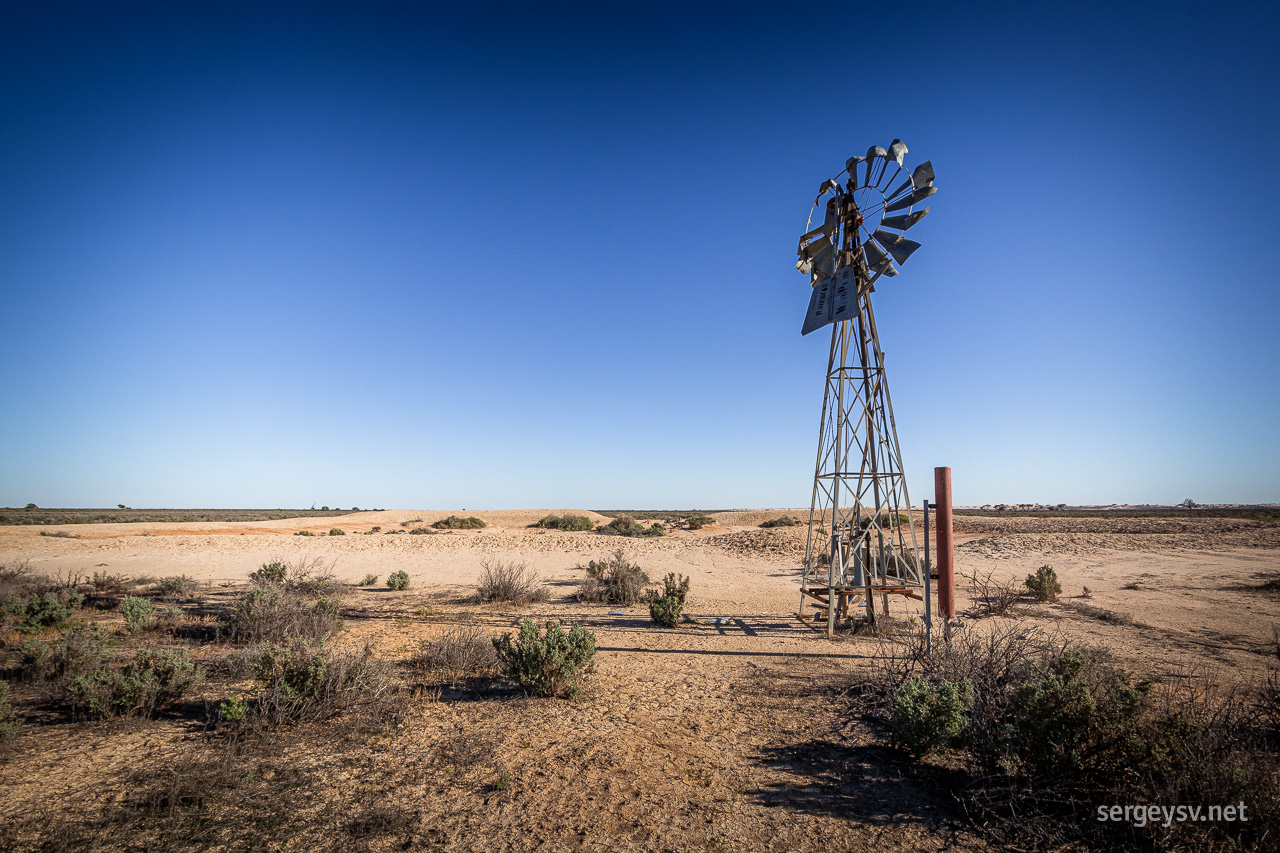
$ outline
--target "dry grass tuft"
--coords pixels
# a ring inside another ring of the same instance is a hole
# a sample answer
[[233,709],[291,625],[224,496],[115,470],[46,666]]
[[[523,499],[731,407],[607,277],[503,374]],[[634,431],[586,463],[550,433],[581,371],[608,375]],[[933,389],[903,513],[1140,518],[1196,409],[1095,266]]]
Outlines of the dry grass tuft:
[[527,562],[489,558],[482,561],[482,570],[477,588],[478,597],[481,602],[502,602],[523,604],[548,600],[548,593],[541,579],[529,566]]

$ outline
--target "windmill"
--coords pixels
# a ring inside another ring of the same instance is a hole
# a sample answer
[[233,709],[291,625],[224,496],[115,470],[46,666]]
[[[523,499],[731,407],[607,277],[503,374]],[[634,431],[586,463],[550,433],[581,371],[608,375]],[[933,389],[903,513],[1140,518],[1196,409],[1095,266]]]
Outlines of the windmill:
[[[904,164],[907,145],[895,139],[887,150],[877,145],[847,161],[844,171],[821,185],[799,244],[796,268],[810,278],[812,293],[801,334],[833,324],[801,588],[801,618],[807,603],[826,613],[828,637],[833,634],[838,619],[848,618],[851,605],[865,607],[867,620],[875,624],[874,594],[880,594],[886,609],[890,593],[919,599],[921,590],[928,596],[927,579],[920,556],[871,298],[880,277],[893,277],[920,244],[903,236],[929,212],[916,207],[935,193],[933,168],[927,160],[908,173]],[[814,227],[817,211],[822,213],[821,225]]]

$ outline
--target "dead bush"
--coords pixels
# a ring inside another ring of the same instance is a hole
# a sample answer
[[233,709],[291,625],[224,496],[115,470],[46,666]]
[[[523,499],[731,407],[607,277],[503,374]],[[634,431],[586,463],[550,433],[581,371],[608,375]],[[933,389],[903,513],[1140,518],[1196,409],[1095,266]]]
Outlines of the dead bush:
[[583,568],[588,577],[580,584],[576,594],[580,601],[600,602],[617,605],[631,605],[643,598],[645,586],[650,583],[649,577],[638,565],[630,562],[624,557],[623,550],[619,549],[607,560],[591,561]]
[[994,579],[994,572],[989,570],[984,577],[976,569],[968,578],[971,597],[981,609],[973,615],[979,617],[1004,616],[1011,610],[1020,598],[1019,584],[1012,579],[1002,581]]
[[529,567],[528,562],[490,558],[482,561],[482,571],[476,588],[480,602],[496,601],[522,604],[547,600],[548,594],[541,578]]
[[466,678],[491,675],[496,671],[498,660],[492,641],[479,626],[454,626],[435,638],[423,640],[414,662],[420,667],[455,683]]
[[322,642],[341,629],[340,601],[337,597],[311,596],[291,587],[275,584],[264,584],[242,593],[227,615],[219,632],[233,643],[249,643]]

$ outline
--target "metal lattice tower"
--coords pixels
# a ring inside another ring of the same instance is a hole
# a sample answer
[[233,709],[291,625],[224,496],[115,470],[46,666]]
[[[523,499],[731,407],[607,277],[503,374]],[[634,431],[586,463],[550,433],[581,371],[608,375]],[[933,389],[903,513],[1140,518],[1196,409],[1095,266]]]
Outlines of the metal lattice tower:
[[934,194],[932,165],[924,162],[895,187],[907,148],[895,139],[888,151],[875,145],[864,157],[850,158],[843,173],[821,185],[813,210],[827,197],[823,224],[800,237],[798,270],[810,275],[813,291],[802,335],[833,323],[826,378],[801,592],[801,616],[806,604],[816,604],[826,615],[828,635],[833,634],[838,620],[849,616],[850,604],[865,606],[868,621],[875,622],[874,595],[901,594],[918,599],[925,582],[881,350],[871,300],[878,278],[898,275],[894,262],[902,263],[920,246],[902,235],[928,213],[928,208],[914,213],[912,207]]

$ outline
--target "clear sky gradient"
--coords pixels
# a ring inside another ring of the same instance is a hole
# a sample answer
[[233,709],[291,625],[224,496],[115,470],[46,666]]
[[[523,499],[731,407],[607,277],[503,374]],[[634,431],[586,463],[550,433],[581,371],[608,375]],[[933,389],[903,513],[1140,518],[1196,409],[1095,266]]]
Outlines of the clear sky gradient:
[[956,503],[1280,502],[1280,333],[1277,144],[1280,139],[1280,21],[1275,4],[953,3],[692,6],[655,4],[175,4],[36,2],[0,6],[0,504],[53,506],[724,507],[808,505],[829,333],[799,336],[809,290],[792,263],[813,194],[851,155],[902,137],[909,165],[932,159],[940,192],[911,236],[925,245],[874,298],[913,501],[932,496],[932,467],[952,466]]

